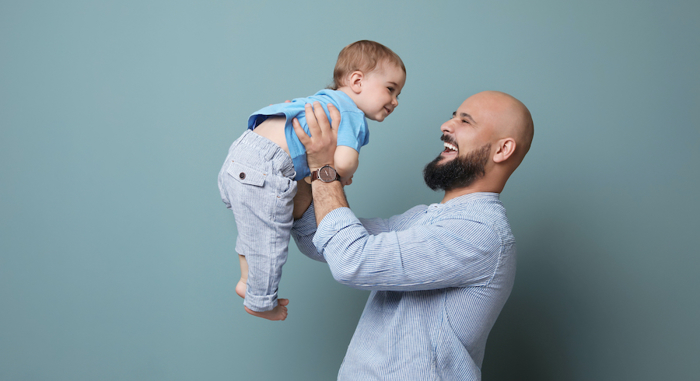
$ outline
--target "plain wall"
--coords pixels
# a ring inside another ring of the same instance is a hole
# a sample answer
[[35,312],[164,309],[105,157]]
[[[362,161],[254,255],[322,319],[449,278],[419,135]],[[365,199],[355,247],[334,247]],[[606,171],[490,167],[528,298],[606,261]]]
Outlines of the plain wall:
[[536,131],[531,151],[501,195],[520,249],[515,290],[490,335],[482,373],[487,380],[692,380],[700,373],[699,251],[697,247],[700,173],[700,3],[693,1],[433,1],[429,3],[361,0],[352,2],[212,1],[0,2],[0,380],[334,380],[368,294],[336,284],[325,265],[303,257],[292,243],[279,294],[291,300],[289,318],[280,324],[248,316],[233,289],[239,277],[233,217],[220,200],[215,179],[230,144],[243,130],[249,114],[265,105],[312,94],[330,83],[337,52],[356,39],[373,39],[390,47],[403,58],[409,75],[397,110],[383,123],[370,122],[371,143],[362,150],[360,168],[346,194],[358,216],[393,216],[417,204],[439,203],[441,196],[424,186],[420,170],[441,151],[439,127],[467,96],[483,90],[503,90],[524,101],[534,116]]

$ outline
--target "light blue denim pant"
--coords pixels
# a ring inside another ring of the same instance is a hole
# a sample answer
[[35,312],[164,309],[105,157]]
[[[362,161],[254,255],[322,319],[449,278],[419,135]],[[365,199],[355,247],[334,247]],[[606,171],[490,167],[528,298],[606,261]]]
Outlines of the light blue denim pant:
[[283,266],[287,259],[288,247],[293,220],[293,201],[297,188],[294,178],[296,174],[290,156],[276,144],[250,130],[246,130],[232,145],[219,174],[218,183],[222,200],[233,212],[238,232],[235,249],[238,254],[245,256],[249,267],[247,287],[244,305],[254,311],[262,312],[273,309],[277,304],[277,292]]

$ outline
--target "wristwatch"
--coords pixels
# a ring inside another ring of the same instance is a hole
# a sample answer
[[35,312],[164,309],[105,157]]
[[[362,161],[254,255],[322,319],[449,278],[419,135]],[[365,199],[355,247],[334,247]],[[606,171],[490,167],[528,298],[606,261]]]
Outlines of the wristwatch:
[[335,181],[340,181],[340,177],[337,172],[332,166],[328,165],[324,165],[324,166],[315,171],[311,172],[311,181],[317,180],[317,179],[323,182],[328,183]]

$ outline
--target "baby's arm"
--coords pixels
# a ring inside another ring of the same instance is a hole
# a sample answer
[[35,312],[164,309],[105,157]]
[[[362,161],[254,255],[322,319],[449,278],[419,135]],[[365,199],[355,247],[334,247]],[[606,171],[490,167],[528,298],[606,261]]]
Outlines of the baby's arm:
[[334,156],[334,165],[336,170],[341,177],[341,183],[344,185],[350,185],[352,181],[352,177],[358,167],[359,161],[359,153],[351,147],[339,145],[336,149]]

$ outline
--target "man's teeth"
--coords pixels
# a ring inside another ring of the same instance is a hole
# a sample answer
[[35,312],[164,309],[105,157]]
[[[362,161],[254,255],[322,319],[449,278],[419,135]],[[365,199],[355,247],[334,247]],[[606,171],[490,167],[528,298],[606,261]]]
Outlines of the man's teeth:
[[449,143],[445,142],[444,145],[445,148],[452,151],[457,151],[457,147]]

